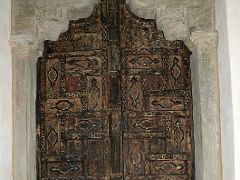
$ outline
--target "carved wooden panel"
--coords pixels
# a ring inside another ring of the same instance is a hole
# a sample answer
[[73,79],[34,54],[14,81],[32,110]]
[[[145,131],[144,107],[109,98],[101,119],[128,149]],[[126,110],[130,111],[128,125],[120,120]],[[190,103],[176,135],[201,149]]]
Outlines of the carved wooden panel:
[[159,179],[168,180],[188,180],[193,179],[193,152],[191,82],[189,60],[190,52],[182,41],[167,41],[161,31],[157,30],[155,21],[135,17],[123,0],[102,0],[100,4],[96,6],[91,16],[88,18],[70,22],[68,30],[60,35],[57,41],[45,41],[43,57],[38,59],[38,87],[37,110],[37,136],[38,142],[37,155],[37,172],[39,180],[120,179],[140,180],[144,179],[155,180]]

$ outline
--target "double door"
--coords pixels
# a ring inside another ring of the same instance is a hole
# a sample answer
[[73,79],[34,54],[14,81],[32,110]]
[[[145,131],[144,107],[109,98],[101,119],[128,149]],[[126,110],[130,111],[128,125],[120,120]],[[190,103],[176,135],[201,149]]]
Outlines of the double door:
[[193,180],[192,117],[191,83],[189,62],[190,52],[182,41],[166,41],[162,32],[158,31],[154,20],[147,20],[136,17],[123,1],[113,0],[102,0],[100,4],[96,6],[91,16],[88,18],[70,22],[68,30],[60,35],[57,41],[45,41],[44,56],[38,59],[37,137],[38,141],[37,156],[37,172],[39,180],[83,180],[87,179],[98,180],[122,179],[137,180]]

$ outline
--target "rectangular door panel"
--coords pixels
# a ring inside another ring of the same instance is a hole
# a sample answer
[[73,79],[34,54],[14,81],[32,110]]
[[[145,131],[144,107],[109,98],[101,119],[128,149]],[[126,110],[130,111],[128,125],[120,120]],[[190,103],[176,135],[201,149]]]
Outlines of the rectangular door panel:
[[[191,113],[192,109],[191,94],[191,88],[188,86],[190,79],[187,75],[184,63],[180,63],[176,65],[179,69],[173,70],[174,58],[168,58],[166,62],[159,66],[152,67],[148,64],[142,66],[142,60],[137,63],[138,58],[133,61],[138,67],[129,65],[129,59],[136,57],[140,57],[146,61],[153,57],[156,59],[162,59],[172,56],[165,54],[164,56],[159,53],[153,53],[153,50],[142,50],[136,49],[133,56],[133,50],[127,49],[124,54],[122,76],[123,107],[124,109],[123,113],[125,125],[123,143],[124,173],[125,179],[192,179],[192,163],[193,159],[192,152],[192,120]],[[185,62],[184,56],[178,55],[179,62]],[[186,61],[185,64],[190,63]],[[173,76],[180,76],[177,78]]]
[[[96,68],[87,70],[88,65],[76,56],[43,58],[39,60],[39,69],[44,75],[40,76],[39,81],[40,90],[39,95],[40,103],[38,140],[40,149],[39,147],[38,159],[39,179],[102,179],[111,177],[112,171],[112,167],[116,163],[111,157],[120,159],[120,147],[116,147],[117,155],[113,155],[114,151],[111,149],[114,143],[113,136],[110,131],[111,122],[115,122],[118,116],[113,116],[111,110],[109,103],[109,94],[110,89],[108,84],[107,69],[103,53],[98,56],[100,57],[86,56],[85,59],[89,59],[90,64],[100,64]],[[85,71],[78,71],[81,65],[85,67]],[[69,67],[75,65],[79,68],[73,67]],[[122,142],[117,142],[118,146]],[[69,66],[70,58],[72,61]]]

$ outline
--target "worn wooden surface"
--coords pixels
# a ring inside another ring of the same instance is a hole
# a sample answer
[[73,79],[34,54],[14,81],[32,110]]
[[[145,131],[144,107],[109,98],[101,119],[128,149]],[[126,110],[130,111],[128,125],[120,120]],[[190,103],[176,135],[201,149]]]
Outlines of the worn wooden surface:
[[159,179],[168,180],[188,180],[193,179],[193,152],[191,82],[189,62],[190,52],[182,41],[166,41],[162,32],[157,30],[155,22],[151,20],[145,20],[134,16],[122,0],[102,0],[100,4],[96,6],[92,14],[89,18],[70,22],[68,30],[60,35],[57,41],[45,41],[44,56],[38,59],[38,99],[37,103],[38,115],[37,131],[38,147],[38,179],[45,180],[112,179],[126,179],[139,180],[144,179],[155,180]]

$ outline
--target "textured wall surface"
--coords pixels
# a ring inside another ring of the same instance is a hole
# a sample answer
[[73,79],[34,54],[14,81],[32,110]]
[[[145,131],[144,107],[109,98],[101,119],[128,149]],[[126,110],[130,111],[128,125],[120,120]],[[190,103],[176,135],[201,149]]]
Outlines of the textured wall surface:
[[[77,19],[81,17],[86,17],[90,15],[94,4],[98,2],[97,0],[54,0],[49,1],[33,0],[13,0],[13,23],[12,21],[13,34],[34,34],[39,40],[52,39],[56,39],[59,33],[66,30],[69,20]],[[146,18],[155,18],[157,21],[159,29],[163,30],[167,39],[172,40],[189,38],[190,32],[199,31],[213,31],[215,27],[214,18],[214,0],[170,0],[172,1],[164,0],[126,0],[136,15]]]
[[0,179],[12,180],[12,176],[12,146],[12,109],[11,105],[12,99],[12,69],[11,62],[12,64],[11,55],[11,48],[9,42],[11,27],[10,21],[11,15],[11,3],[8,1],[4,1],[0,0],[0,7],[2,8],[0,12],[0,144]]
[[240,66],[240,60],[239,62],[240,53],[239,49],[240,45],[240,24],[238,23],[239,19],[238,18],[240,15],[239,6],[240,8],[240,1],[236,0],[228,1],[220,0],[216,2],[216,22],[217,28],[219,32],[219,46],[218,50],[219,58],[219,70],[221,106],[221,121],[222,143],[222,152],[223,179],[229,180],[240,179],[240,136],[240,80],[239,82],[240,72],[239,70]]
[[[181,39],[185,41],[193,53],[192,60],[193,92],[195,133],[196,169],[196,180],[221,180],[219,116],[219,101],[218,86],[217,63],[217,34],[215,30],[214,13],[214,0],[130,0],[126,0],[135,14],[141,17],[148,18],[155,18],[159,29],[164,31],[166,39],[171,40]],[[59,34],[67,29],[69,20],[79,19],[90,15],[96,0],[53,0],[49,1],[37,0],[13,0],[12,15],[12,33],[13,55],[13,67],[14,71],[13,75],[14,121],[14,166],[15,164],[14,173],[15,180],[32,180],[35,176],[35,111],[34,104],[35,100],[36,72],[36,60],[41,54],[44,40],[56,40]]]
[[[231,167],[233,167],[235,171],[235,178],[236,180],[240,179],[240,125],[240,80],[239,82],[240,73],[239,69],[240,65],[240,59],[239,61],[240,53],[239,49],[240,45],[240,25],[238,17],[240,17],[240,13],[239,9],[240,5],[240,1],[236,0],[232,0],[234,1],[226,1],[227,17],[228,33],[229,49],[231,73],[231,79],[232,87],[231,85],[232,93],[233,114],[234,120],[233,119],[234,133],[234,138],[228,140],[231,141],[234,139],[233,143],[234,145],[234,165],[231,161]],[[223,125],[228,123],[230,121],[225,121]]]

